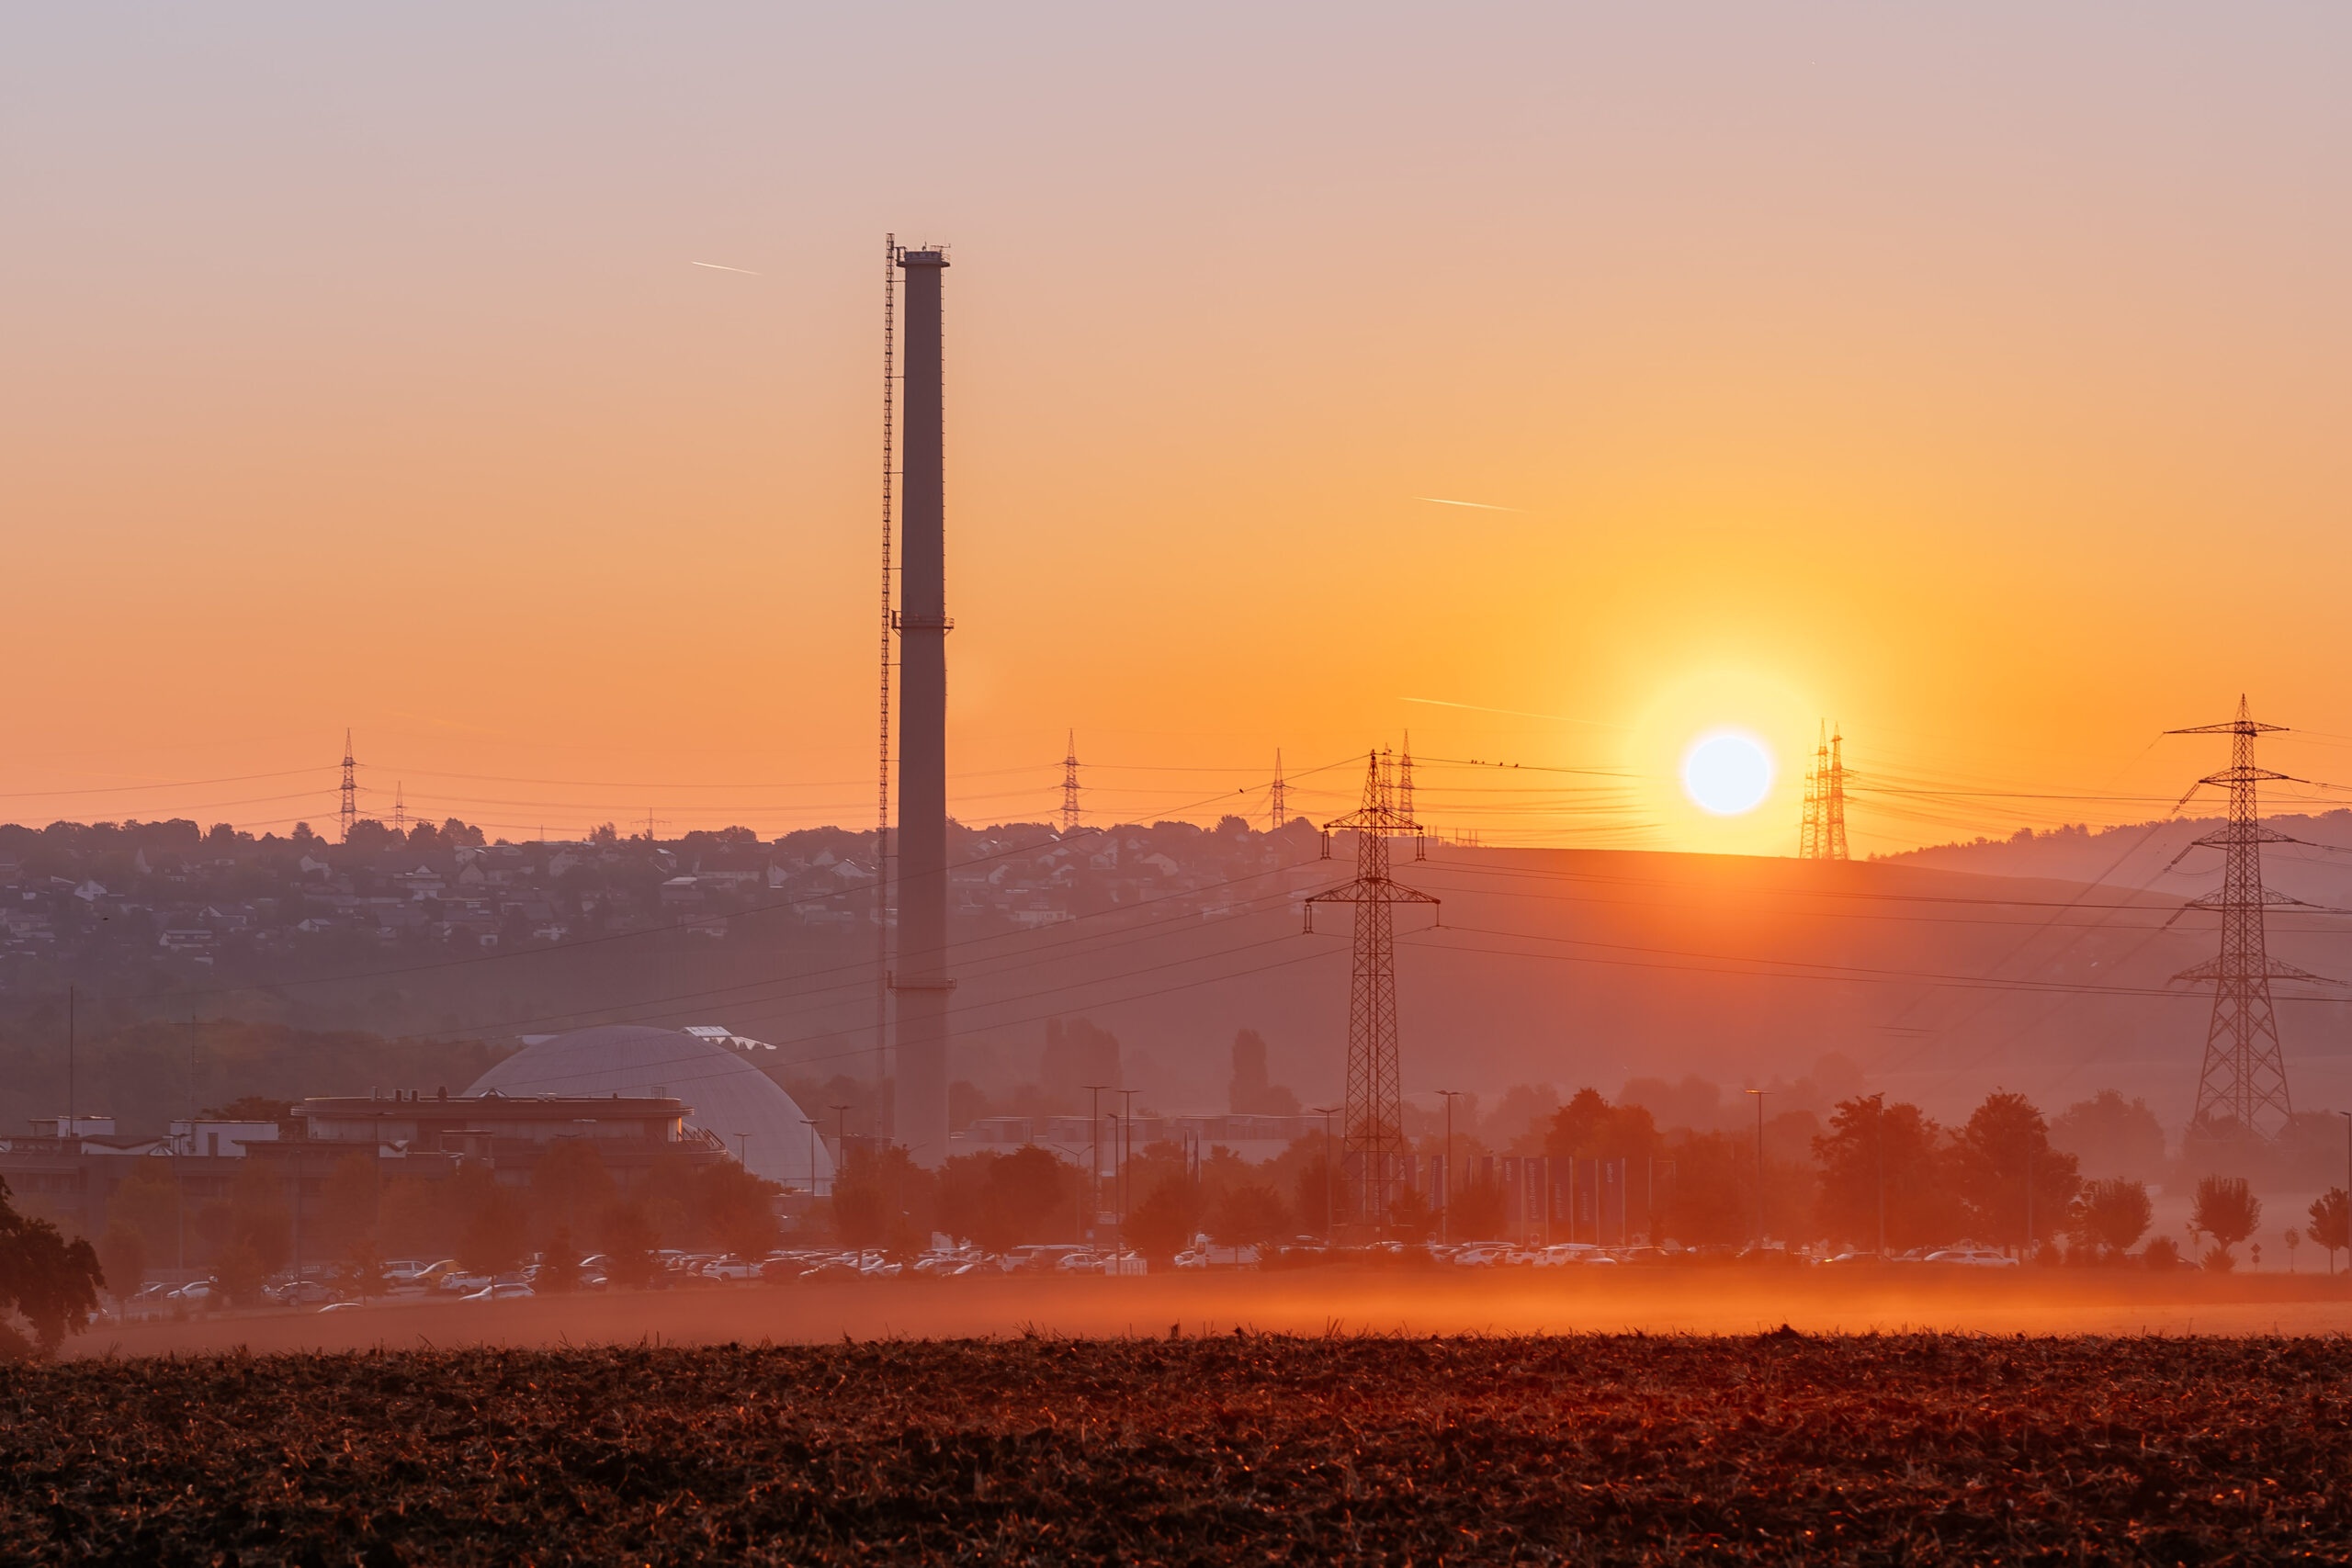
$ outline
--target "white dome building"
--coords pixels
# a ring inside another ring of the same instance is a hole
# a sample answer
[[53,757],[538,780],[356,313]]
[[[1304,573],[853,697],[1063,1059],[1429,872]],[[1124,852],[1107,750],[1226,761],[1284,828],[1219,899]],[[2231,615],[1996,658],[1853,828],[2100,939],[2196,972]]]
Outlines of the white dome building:
[[605,1025],[541,1039],[497,1064],[469,1086],[469,1094],[601,1096],[616,1093],[676,1097],[690,1108],[684,1122],[714,1135],[755,1175],[803,1189],[809,1185],[813,1165],[817,1192],[831,1191],[834,1161],[805,1121],[802,1110],[781,1087],[723,1043],[677,1031],[638,1025]]

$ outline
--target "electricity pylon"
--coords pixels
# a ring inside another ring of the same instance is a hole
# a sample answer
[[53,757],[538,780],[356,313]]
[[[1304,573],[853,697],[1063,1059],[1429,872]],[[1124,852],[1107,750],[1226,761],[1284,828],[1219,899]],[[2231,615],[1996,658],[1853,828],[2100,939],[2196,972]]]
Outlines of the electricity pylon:
[[2287,727],[2253,721],[2245,696],[2233,721],[2169,731],[2173,734],[2226,734],[2233,737],[2231,766],[2198,782],[2229,788],[2229,815],[2222,829],[2194,841],[2224,852],[2223,881],[2218,892],[2190,901],[2187,907],[2216,910],[2222,917],[2222,945],[2216,957],[2175,976],[2176,981],[2211,982],[2214,999],[2190,1131],[2211,1136],[2275,1135],[2292,1113],[2269,981],[2276,979],[2336,983],[2267,955],[2266,910],[2305,903],[2269,889],[2262,882],[2260,846],[2265,842],[2301,842],[2261,824],[2257,806],[2257,784],[2291,776],[2260,768],[2254,761],[2255,738]]
[[1324,855],[1329,859],[1333,831],[1357,833],[1357,876],[1306,900],[1306,929],[1311,932],[1316,906],[1346,904],[1356,907],[1342,1159],[1358,1221],[1373,1225],[1385,1223],[1404,1148],[1394,953],[1393,908],[1399,904],[1440,905],[1436,897],[1390,879],[1388,840],[1395,837],[1419,837],[1423,829],[1396,801],[1387,756],[1370,754],[1363,801],[1358,810],[1324,824]]
[[1276,750],[1276,764],[1270,792],[1270,818],[1269,832],[1278,831],[1286,823],[1287,788],[1283,771],[1281,750]]
[[1824,720],[1813,768],[1807,772],[1799,858],[1845,861],[1849,858],[1845,817],[1845,773],[1842,762],[1842,733],[1833,733]]
[[351,731],[346,729],[345,754],[342,761],[339,808],[339,841],[348,842],[356,822],[356,759],[353,751]]
[[1061,831],[1066,835],[1075,830],[1080,823],[1079,761],[1075,753],[1074,729],[1069,732],[1068,750],[1064,762],[1063,800],[1061,809]]

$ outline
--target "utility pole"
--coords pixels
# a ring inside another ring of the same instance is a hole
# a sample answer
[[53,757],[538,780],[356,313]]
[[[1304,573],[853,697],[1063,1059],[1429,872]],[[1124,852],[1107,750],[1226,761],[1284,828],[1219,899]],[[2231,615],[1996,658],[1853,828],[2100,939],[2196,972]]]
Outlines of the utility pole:
[[1325,1239],[1327,1247],[1334,1240],[1336,1234],[1336,1212],[1334,1206],[1334,1176],[1331,1118],[1341,1107],[1311,1108],[1323,1118],[1325,1136],[1325,1183],[1326,1214]]
[[1082,1227],[1082,1239],[1091,1237],[1101,1213],[1101,1176],[1100,1168],[1101,1118],[1099,1095],[1112,1086],[1085,1085],[1091,1097],[1090,1104],[1090,1158],[1089,1178],[1090,1207],[1087,1218]]
[[1744,1091],[1755,1097],[1757,1111],[1757,1151],[1758,1193],[1757,1248],[1760,1261],[1766,1237],[1764,1130],[1763,1110],[1766,1089],[1753,1089]]
[[1329,859],[1333,831],[1352,830],[1357,836],[1357,874],[1351,881],[1306,899],[1306,930],[1311,933],[1317,905],[1355,905],[1344,1146],[1355,1188],[1353,1213],[1363,1223],[1380,1225],[1388,1216],[1389,1187],[1403,1139],[1392,911],[1397,904],[1440,905],[1441,899],[1390,879],[1389,838],[1420,834],[1420,826],[1395,804],[1386,760],[1377,752],[1369,755],[1363,803],[1358,810],[1325,824],[1323,852]]
[[2193,785],[2227,785],[2230,813],[2222,829],[2194,842],[2224,852],[2223,884],[2218,892],[2188,902],[2188,908],[2216,910],[2222,916],[2222,945],[2218,956],[2175,976],[2175,981],[2211,982],[2215,995],[2190,1132],[2224,1139],[2275,1135],[2290,1120],[2291,1109],[2269,982],[2277,978],[2333,985],[2336,983],[2267,955],[2266,909],[2302,904],[2263,886],[2259,849],[2264,842],[2299,842],[2260,823],[2257,784],[2291,776],[2259,768],[2253,761],[2256,737],[2287,728],[2252,720],[2244,696],[2232,721],[2166,732],[2173,734],[2227,734],[2233,738],[2231,766]]
[[1114,1187],[1118,1200],[1118,1223],[1120,1237],[1124,1245],[1125,1230],[1132,1196],[1127,1185],[1131,1176],[1133,1129],[1132,1101],[1138,1089],[1121,1089],[1114,1091],[1124,1099],[1122,1121],[1115,1135],[1119,1143],[1114,1147],[1118,1174]]
[[1883,1263],[1886,1250],[1884,1149],[1883,1137],[1883,1096],[1873,1096],[1873,1120],[1876,1166],[1877,1235],[1876,1256]]
[[1287,820],[1287,787],[1283,774],[1281,750],[1277,747],[1275,770],[1270,791],[1270,821],[1269,831],[1278,831]]
[[1061,831],[1066,836],[1077,829],[1080,820],[1079,762],[1075,750],[1074,728],[1069,734],[1068,749],[1064,762],[1064,778],[1062,786]]
[[1444,1184],[1443,1201],[1441,1213],[1441,1243],[1450,1244],[1450,1213],[1453,1188],[1453,1101],[1464,1091],[1442,1090],[1436,1091],[1443,1098],[1445,1105],[1444,1160],[1442,1173]]

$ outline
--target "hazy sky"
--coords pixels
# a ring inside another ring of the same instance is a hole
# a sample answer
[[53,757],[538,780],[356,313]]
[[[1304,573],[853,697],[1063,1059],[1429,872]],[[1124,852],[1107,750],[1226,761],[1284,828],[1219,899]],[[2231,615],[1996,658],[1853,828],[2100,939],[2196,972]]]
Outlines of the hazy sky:
[[[1276,747],[1296,773],[1410,733],[1420,755],[1598,769],[1624,777],[1423,766],[1424,816],[1488,838],[1789,851],[1804,742],[1826,715],[1877,787],[1974,792],[1858,799],[1858,850],[2053,821],[2154,816],[2221,750],[2154,733],[2223,716],[2244,689],[2265,715],[2324,733],[2273,758],[2312,778],[2352,780],[2352,698],[2343,653],[2352,496],[2352,15],[2337,5],[899,7],[561,5],[13,6],[0,16],[0,474],[10,582],[0,819],[181,813],[256,826],[332,818],[332,764],[352,726],[373,794],[519,837],[650,811],[671,828],[872,818],[882,234],[947,243],[952,798],[969,820],[1046,815],[1072,726],[1103,815],[1213,814],[1220,791],[1260,813]],[[1782,750],[1775,796],[1751,817],[1702,823],[1669,782],[1682,746],[1721,723],[1760,730]],[[1336,812],[1356,773],[1337,766],[1302,806]]]

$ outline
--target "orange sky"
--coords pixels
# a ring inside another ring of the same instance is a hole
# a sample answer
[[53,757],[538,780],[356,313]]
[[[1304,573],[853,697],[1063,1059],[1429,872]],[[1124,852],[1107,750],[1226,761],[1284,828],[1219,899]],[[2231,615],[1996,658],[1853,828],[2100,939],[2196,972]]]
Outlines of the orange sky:
[[[1411,732],[1417,752],[1609,774],[1423,769],[1425,817],[1500,840],[1789,852],[1812,725],[1837,716],[1865,774],[1972,794],[1857,799],[1858,851],[2064,820],[2140,820],[2222,761],[2214,743],[2151,739],[2234,704],[2323,733],[2272,758],[2313,778],[2352,780],[2352,698],[2340,675],[2347,539],[2352,20],[2335,9],[1984,6],[1948,11],[1671,5],[1581,9],[944,9],[862,21],[753,7],[406,6],[366,17],[300,8],[74,7],[0,20],[0,452],[13,592],[0,818],[183,814],[257,826],[333,818],[333,761],[354,727],[373,795],[524,837],[650,811],[669,828],[871,819],[880,235],[947,242],[952,797],[968,819],[1046,816],[1074,725],[1096,811],[1122,817],[1257,809],[1277,746],[1296,773]],[[1702,821],[1668,777],[1690,736],[1720,722],[1758,728],[1781,749],[1779,793],[1749,818]],[[1356,775],[1336,767],[1300,805],[1333,813]]]

